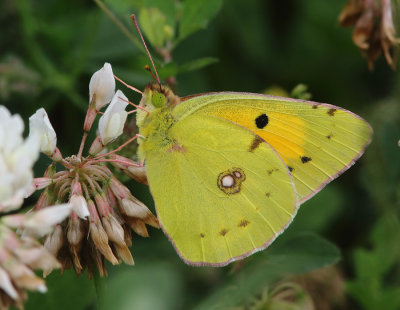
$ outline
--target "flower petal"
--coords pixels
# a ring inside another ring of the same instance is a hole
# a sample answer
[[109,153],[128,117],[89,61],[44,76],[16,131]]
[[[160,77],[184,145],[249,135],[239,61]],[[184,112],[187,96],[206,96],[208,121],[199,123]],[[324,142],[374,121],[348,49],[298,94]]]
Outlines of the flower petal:
[[47,114],[44,108],[39,108],[29,119],[29,123],[30,131],[29,135],[38,135],[40,138],[40,150],[45,154],[49,156],[53,153],[56,147],[57,139],[56,134],[50,122]]
[[4,290],[7,294],[9,296],[13,299],[16,300],[18,299],[18,294],[14,287],[13,286],[10,278],[5,270],[0,267],[0,288]]
[[80,195],[72,195],[72,196],[69,202],[71,203],[72,209],[79,217],[83,219],[89,216],[90,214],[88,208],[87,203],[84,197]]
[[111,66],[109,63],[105,63],[102,69],[99,70],[92,75],[89,85],[90,102],[95,104],[96,110],[100,110],[104,106],[109,103],[114,95],[115,91],[115,81]]
[[44,208],[38,211],[31,212],[24,215],[19,214],[7,216],[3,217],[3,221],[6,225],[17,228],[24,228],[27,235],[32,235],[40,237],[45,235],[49,233],[53,230],[53,226],[63,221],[70,214],[72,205],[68,204],[63,204]]
[[36,134],[24,140],[22,136],[24,125],[20,115],[12,115],[4,106],[0,106],[0,211],[10,211],[20,207],[25,196],[31,191],[33,180],[32,168],[35,161],[38,159],[40,140]]
[[105,145],[114,140],[122,134],[125,122],[127,117],[127,113],[125,109],[128,104],[127,102],[128,100],[126,96],[119,89],[114,96],[110,104],[107,108],[105,112],[102,116],[99,121],[99,129],[100,135],[103,145]]

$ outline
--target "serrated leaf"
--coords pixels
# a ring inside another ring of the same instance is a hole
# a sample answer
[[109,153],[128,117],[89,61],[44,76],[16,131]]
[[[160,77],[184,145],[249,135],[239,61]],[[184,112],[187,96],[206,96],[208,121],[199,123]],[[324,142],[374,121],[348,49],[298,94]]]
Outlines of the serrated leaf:
[[179,41],[185,38],[198,30],[206,28],[211,19],[217,14],[220,9],[222,5],[222,0],[205,0],[201,1],[195,0],[185,0],[183,4],[182,17],[180,22],[179,31]]

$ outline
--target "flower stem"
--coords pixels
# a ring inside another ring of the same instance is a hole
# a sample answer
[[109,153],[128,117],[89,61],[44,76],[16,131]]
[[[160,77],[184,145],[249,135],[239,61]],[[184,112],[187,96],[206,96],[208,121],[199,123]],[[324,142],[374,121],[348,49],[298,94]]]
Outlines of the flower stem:
[[82,138],[80,146],[77,157],[80,158],[82,157],[82,153],[83,151],[84,145],[86,141],[88,133],[85,131]]
[[117,152],[136,139],[141,135],[137,134],[135,136],[131,138],[127,141],[114,150],[104,154],[98,156],[94,158],[93,159],[93,160],[97,160],[101,158],[103,158],[112,154],[116,152]]
[[97,299],[97,309],[100,310],[104,310],[104,300],[106,287],[105,278],[100,276],[99,272],[96,267],[93,273],[93,277],[95,288]]

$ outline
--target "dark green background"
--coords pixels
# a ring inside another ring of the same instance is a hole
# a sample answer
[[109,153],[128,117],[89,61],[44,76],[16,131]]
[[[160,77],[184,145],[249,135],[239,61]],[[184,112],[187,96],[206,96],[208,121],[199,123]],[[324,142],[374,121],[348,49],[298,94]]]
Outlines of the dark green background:
[[[382,57],[376,62],[374,71],[369,71],[367,64],[351,41],[351,29],[340,28],[337,18],[346,1],[297,0],[271,1],[258,0],[250,1],[232,0],[223,2],[221,9],[205,29],[190,35],[177,45],[172,54],[173,62],[178,65],[204,57],[215,57],[219,61],[199,70],[177,75],[177,93],[181,96],[204,92],[230,90],[234,91],[261,92],[272,86],[278,86],[289,91],[300,82],[306,84],[315,101],[331,103],[353,111],[369,121],[375,131],[372,143],[362,158],[347,172],[302,206],[292,225],[275,243],[285,249],[285,240],[301,236],[305,231],[319,234],[334,243],[342,252],[340,267],[347,283],[348,309],[373,309],[376,305],[395,310],[396,306],[385,304],[392,302],[399,291],[399,249],[398,222],[400,203],[400,149],[396,143],[400,138],[400,75],[388,67]],[[12,112],[21,114],[25,120],[40,107],[45,107],[58,136],[58,146],[65,157],[78,152],[85,112],[88,102],[88,85],[91,74],[107,62],[111,63],[115,74],[140,90],[152,79],[142,66],[148,61],[142,51],[126,37],[93,1],[55,1],[3,0],[0,4],[0,104],[6,105]],[[135,237],[132,249],[136,267],[122,266],[108,267],[106,309],[112,305],[117,309],[190,309],[196,307],[225,309],[229,306],[246,307],[253,296],[258,297],[263,288],[283,277],[265,272],[266,282],[246,282],[239,272],[232,271],[230,266],[218,269],[188,267],[181,261],[161,231],[150,229],[151,238]],[[26,309],[93,309],[95,297],[93,284],[84,277],[76,278],[70,271],[61,277],[54,271],[48,281],[49,295],[30,294]],[[136,38],[135,28],[129,23],[129,15],[143,7],[158,6],[162,12],[169,12],[163,1],[119,1],[107,1],[110,9]],[[147,187],[129,181],[129,185],[136,196],[152,208],[153,204]],[[290,269],[293,261],[284,261],[281,266],[290,274],[313,270],[306,263],[313,260],[305,259],[299,268]],[[237,292],[223,291],[230,285],[237,285],[239,280],[244,297],[237,297]],[[49,161],[43,156],[36,166],[37,177],[43,172]],[[136,103],[140,98],[119,84],[119,88]],[[161,74],[166,71],[156,52],[151,50]],[[251,261],[248,265],[254,269],[246,272],[263,272],[262,265],[256,265]],[[333,247],[324,252],[334,262],[337,255]],[[253,255],[261,261],[268,252]],[[298,262],[296,248],[291,257]],[[32,197],[26,204],[35,203]],[[301,253],[308,255],[306,247]]]

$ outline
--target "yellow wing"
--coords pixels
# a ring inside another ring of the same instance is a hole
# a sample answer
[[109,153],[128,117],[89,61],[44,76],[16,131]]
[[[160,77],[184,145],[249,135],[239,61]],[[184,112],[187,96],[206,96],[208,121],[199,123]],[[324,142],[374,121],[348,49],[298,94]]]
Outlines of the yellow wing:
[[192,113],[219,117],[246,128],[255,134],[251,142],[242,146],[252,153],[265,141],[279,154],[291,172],[296,189],[298,202],[302,203],[311,197],[348,168],[359,158],[370,141],[372,130],[366,121],[353,113],[338,107],[331,105],[271,96],[243,93],[216,93],[192,97],[175,108],[174,112],[177,119],[183,119]]
[[248,147],[256,136],[251,132],[224,119],[208,114],[194,113],[178,121],[169,129],[167,137],[157,144],[150,137],[144,142],[147,176],[155,203],[160,224],[182,258],[188,264],[201,265],[223,266],[234,260],[245,257],[268,246],[287,226],[292,220],[297,210],[295,191],[290,173],[284,163],[271,146],[265,143],[260,143],[257,148],[249,152]]

